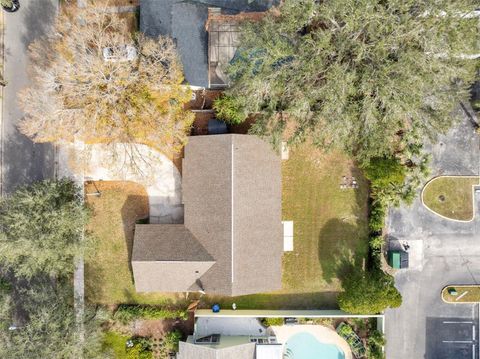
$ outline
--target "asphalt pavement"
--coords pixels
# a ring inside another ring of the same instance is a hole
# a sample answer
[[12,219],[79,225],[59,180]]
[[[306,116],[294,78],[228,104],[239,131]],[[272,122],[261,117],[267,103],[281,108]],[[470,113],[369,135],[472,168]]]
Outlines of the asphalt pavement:
[[59,0],[20,0],[21,6],[20,10],[14,13],[4,13],[4,76],[7,84],[3,92],[2,122],[1,127],[2,150],[1,163],[1,194],[10,193],[19,185],[30,183],[54,176],[54,147],[49,144],[35,144],[28,138],[19,132],[17,126],[22,119],[24,115],[18,103],[19,92],[29,85],[28,69],[29,65],[27,50],[29,45],[44,33],[52,23],[56,15]]
[[[480,284],[480,196],[476,193],[475,204],[477,209],[475,220],[469,223],[459,223],[440,218],[424,208],[419,198],[409,207],[405,206],[390,211],[387,225],[390,238],[411,244],[411,250],[421,250],[420,263],[413,269],[399,270],[396,274],[396,285],[403,297],[403,303],[400,308],[386,311],[386,354],[388,359],[464,359],[479,359],[479,304],[447,304],[442,301],[440,294],[443,287],[449,284]],[[433,155],[432,164],[432,176],[441,175],[479,175],[480,157],[480,136],[475,134],[471,120],[464,116],[463,121],[446,135],[440,137],[437,143],[429,148]]]

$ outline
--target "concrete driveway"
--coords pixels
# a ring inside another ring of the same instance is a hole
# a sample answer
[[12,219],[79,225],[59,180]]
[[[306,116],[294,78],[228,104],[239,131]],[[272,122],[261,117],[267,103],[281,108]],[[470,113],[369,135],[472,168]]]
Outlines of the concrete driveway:
[[52,177],[54,173],[54,158],[53,147],[48,144],[35,144],[17,130],[17,125],[24,115],[17,102],[18,92],[29,85],[27,49],[31,42],[44,34],[55,18],[58,4],[58,0],[21,0],[21,10],[15,13],[4,13],[4,44],[5,58],[4,75],[7,82],[3,95],[3,105],[1,123],[2,148],[1,165],[1,174],[2,192],[9,193],[13,191],[16,186]]
[[134,170],[129,164],[128,155],[123,149],[122,144],[111,145],[117,147],[117,157],[112,158],[111,151],[104,145],[100,144],[90,145],[86,152],[82,143],[78,142],[74,144],[63,144],[58,146],[58,172],[60,177],[75,177],[81,186],[84,180],[103,181],[131,181],[143,185],[148,193],[149,201],[149,217],[150,223],[183,223],[183,209],[181,188],[181,177],[180,173],[172,161],[163,154],[145,145],[140,144],[136,145],[137,166]]
[[[390,237],[394,240],[411,244],[410,250],[419,263],[412,268],[398,271],[396,275],[396,285],[403,295],[403,305],[398,309],[386,311],[387,359],[419,358],[434,359],[480,358],[478,345],[479,319],[479,305],[463,304],[453,305],[444,303],[440,297],[440,291],[445,285],[453,283],[471,284],[480,282],[480,218],[478,210],[480,206],[480,199],[477,193],[475,200],[477,215],[474,221],[469,223],[460,223],[442,219],[425,209],[418,198],[412,206],[391,210],[387,225]],[[474,133],[472,124],[466,117],[461,124],[439,139],[439,142],[430,148],[433,155],[432,168],[432,176],[443,174],[470,175],[478,175],[480,162],[479,136]]]

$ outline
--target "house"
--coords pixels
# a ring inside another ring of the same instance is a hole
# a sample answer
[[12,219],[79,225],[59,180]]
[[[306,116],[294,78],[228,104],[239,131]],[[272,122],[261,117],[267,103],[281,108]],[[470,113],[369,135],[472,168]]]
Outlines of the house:
[[[375,326],[380,333],[385,333],[385,319],[383,314],[370,316],[360,315],[352,315],[339,310],[240,310],[223,309],[216,313],[206,309],[197,309],[194,314],[194,331],[184,342],[180,341],[177,359],[221,359],[225,358],[246,359],[258,359],[317,358],[339,358],[350,359],[364,357],[365,353],[365,346],[360,341],[351,346],[339,329],[351,320],[367,322]],[[359,339],[355,332],[352,336]]]
[[281,286],[281,259],[283,252],[283,228],[281,220],[281,160],[279,155],[272,150],[271,146],[256,136],[232,134],[205,136],[192,136],[184,150],[182,188],[184,208],[184,224],[140,224],[136,226],[132,256],[132,266],[136,290],[140,292],[175,292],[202,291],[212,294],[233,296],[278,290]]
[[259,14],[278,4],[279,0],[192,0],[188,1],[180,0],[140,0],[140,30],[149,36],[155,37],[160,35],[172,37],[176,43],[183,66],[186,81],[194,88],[221,88],[226,86],[224,67],[234,56],[236,50],[238,33],[238,25],[241,20],[248,19],[259,19]]

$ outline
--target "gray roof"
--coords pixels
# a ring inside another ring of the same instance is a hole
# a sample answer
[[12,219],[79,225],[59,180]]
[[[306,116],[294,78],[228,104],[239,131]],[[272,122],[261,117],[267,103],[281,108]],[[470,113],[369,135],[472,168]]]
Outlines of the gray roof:
[[[185,208],[185,219],[184,230],[177,229],[171,231],[172,225],[139,225],[136,230],[132,263],[145,262],[171,257],[185,261],[203,260],[208,262],[215,261],[206,272],[198,272],[198,279],[191,282],[188,288],[186,281],[181,281],[185,286],[182,291],[192,290],[197,284],[210,294],[239,295],[271,291],[281,289],[281,259],[283,251],[283,237],[281,219],[281,164],[280,158],[269,145],[256,136],[230,134],[207,136],[192,136],[185,148],[185,157],[183,163],[183,200]],[[136,287],[138,274],[154,277],[154,281],[161,281],[166,283],[154,286],[169,287],[173,277],[163,272],[135,272],[134,268]],[[175,231],[179,231],[182,236],[181,246],[177,242]],[[199,246],[193,245],[195,238],[199,242]],[[183,247],[188,253],[179,254]],[[153,227],[145,232],[144,227]],[[152,253],[147,252],[152,245]],[[169,227],[165,232],[163,226]],[[145,240],[144,236],[152,237]]]
[[208,7],[218,7],[229,12],[252,11],[264,11],[279,1],[275,0],[177,0],[140,0],[140,30],[150,36],[166,35],[175,39],[184,69],[185,77],[188,83],[194,86],[208,87],[208,60],[207,56],[208,46],[208,38],[205,26],[208,15]]
[[135,240],[132,255],[132,268],[135,280],[135,287],[138,292],[146,292],[157,291],[162,292],[183,291],[187,288],[193,288],[200,277],[209,270],[215,262],[212,257],[184,225],[172,225],[144,224],[135,226]]
[[184,342],[179,342],[179,352],[177,355],[178,359],[251,359],[255,359],[255,343],[250,343],[217,349],[205,346]]

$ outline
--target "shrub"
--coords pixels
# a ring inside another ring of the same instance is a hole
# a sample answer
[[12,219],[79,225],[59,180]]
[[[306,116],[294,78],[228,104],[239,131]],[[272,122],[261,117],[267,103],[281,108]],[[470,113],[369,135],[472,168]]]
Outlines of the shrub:
[[170,332],[169,332],[164,336],[163,340],[163,344],[164,348],[168,351],[173,351],[177,352],[178,350],[179,342],[182,336],[181,332],[178,330],[174,330]]
[[222,120],[230,124],[239,124],[245,121],[246,117],[241,111],[240,106],[236,103],[234,98],[226,95],[222,95],[222,96],[216,99],[213,104],[213,108],[216,112],[217,117]]
[[472,106],[475,111],[480,111],[480,99],[477,99],[472,101]]
[[121,304],[118,308],[114,315],[114,319],[118,320],[124,324],[140,318],[147,319],[175,319],[179,318],[183,320],[187,320],[188,314],[186,310],[173,310],[160,308],[152,306],[131,305]]
[[394,285],[394,278],[388,274],[379,269],[374,269],[370,271],[360,272],[361,271],[354,272],[343,281],[344,292],[339,295],[338,302],[341,309],[346,312],[354,314],[372,314],[379,313],[388,308],[395,308],[401,305],[402,299],[400,294]]
[[369,221],[369,230],[373,233],[379,233],[383,230],[385,219],[387,209],[385,204],[380,201],[373,200],[370,208]]
[[369,333],[369,336],[367,342],[367,358],[370,359],[385,359],[385,355],[382,349],[382,348],[385,344],[385,339],[383,335],[383,334],[376,330],[374,330]]
[[1,278],[0,279],[0,293],[9,293],[11,291],[12,287],[11,283],[6,280],[7,279]]
[[261,320],[260,320],[263,326],[267,327],[274,326],[279,326],[284,324],[284,319],[282,318],[261,318]]
[[399,160],[395,158],[376,157],[371,159],[369,163],[363,166],[364,173],[367,179],[369,179],[373,188],[383,189],[393,185],[394,186],[402,186],[404,183],[406,175],[405,166],[401,164]]

